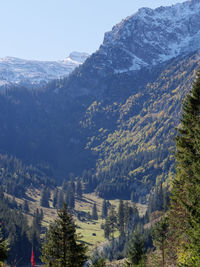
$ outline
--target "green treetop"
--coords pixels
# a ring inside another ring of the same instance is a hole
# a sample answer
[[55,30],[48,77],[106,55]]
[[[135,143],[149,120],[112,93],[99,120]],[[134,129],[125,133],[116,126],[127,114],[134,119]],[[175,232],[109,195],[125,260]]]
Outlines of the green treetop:
[[182,110],[181,126],[178,130],[178,134],[176,138],[176,178],[173,185],[173,195],[171,203],[169,220],[170,224],[170,227],[173,231],[175,239],[177,242],[177,252],[178,263],[186,264],[183,266],[200,266],[200,190],[200,72],[198,72],[197,78],[190,93],[186,97]]
[[76,228],[72,216],[68,212],[66,204],[64,204],[63,208],[58,211],[58,217],[53,224],[51,224],[47,232],[46,236],[45,241],[42,247],[42,255],[41,259],[47,266],[60,267],[82,267],[87,259],[86,254],[86,247],[81,243],[77,242]]

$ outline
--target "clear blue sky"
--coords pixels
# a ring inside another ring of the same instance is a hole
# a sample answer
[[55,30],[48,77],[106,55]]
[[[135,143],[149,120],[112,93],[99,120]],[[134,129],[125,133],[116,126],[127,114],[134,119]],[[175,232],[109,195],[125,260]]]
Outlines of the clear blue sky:
[[173,4],[185,1],[181,0],[1,0],[0,5],[1,10],[0,19],[0,57],[11,56],[30,59],[49,60],[63,59],[72,51],[84,51],[90,53],[96,51],[103,40],[104,33],[110,30],[113,26],[124,18],[136,12],[141,7],[149,7],[154,8],[162,5],[164,6]]

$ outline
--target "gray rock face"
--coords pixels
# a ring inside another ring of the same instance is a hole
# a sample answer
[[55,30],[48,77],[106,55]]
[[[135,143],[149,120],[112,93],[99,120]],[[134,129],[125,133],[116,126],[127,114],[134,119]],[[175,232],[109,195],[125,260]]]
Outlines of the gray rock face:
[[[160,7],[156,9],[144,8],[139,9],[138,12],[128,17],[112,28],[110,32],[105,33],[104,40],[98,51],[91,55],[89,59],[80,67],[77,73],[75,71],[66,85],[65,91],[72,97],[76,97],[86,95],[93,95],[101,98],[105,92],[107,93],[113,85],[112,82],[117,76],[124,75],[135,76],[135,78],[141,80],[140,75],[144,79],[151,70],[161,64],[166,64],[168,61],[178,57],[183,57],[200,50],[200,0],[189,1],[166,7]],[[119,85],[116,83],[115,88]]]
[[200,0],[193,0],[167,7],[160,7],[156,9],[142,8],[132,16],[128,17],[118,24],[109,32],[105,34],[103,45],[100,48],[99,53],[106,56],[106,63],[112,67],[115,71],[117,73],[128,71],[138,70],[144,67],[158,64],[171,59],[182,54],[184,55],[200,49]]

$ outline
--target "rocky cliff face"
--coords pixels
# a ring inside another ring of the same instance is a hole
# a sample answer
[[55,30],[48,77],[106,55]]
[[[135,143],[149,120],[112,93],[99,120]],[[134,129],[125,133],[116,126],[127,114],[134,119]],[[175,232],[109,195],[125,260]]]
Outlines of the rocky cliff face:
[[135,14],[125,19],[120,23],[113,27],[111,31],[106,33],[103,44],[100,48],[99,53],[105,54],[108,62],[113,68],[116,73],[128,71],[137,70],[164,62],[180,55],[184,55],[200,49],[200,45],[199,41],[200,37],[200,1],[198,0],[181,3],[167,7],[160,7],[154,10],[149,8],[142,8]]
[[[65,92],[74,97],[86,95],[92,95],[96,97],[104,97],[108,92],[114,94],[110,89],[113,85],[113,80],[118,79],[118,76],[123,74],[136,79],[142,83],[142,80],[147,79],[153,75],[152,71],[154,68],[164,64],[177,57],[183,57],[195,52],[200,51],[200,0],[189,1],[166,7],[160,7],[156,9],[142,8],[136,13],[128,17],[112,28],[110,32],[105,33],[104,40],[98,51],[91,55],[81,67],[71,75],[70,79],[65,82]],[[118,81],[115,86],[118,87]]]

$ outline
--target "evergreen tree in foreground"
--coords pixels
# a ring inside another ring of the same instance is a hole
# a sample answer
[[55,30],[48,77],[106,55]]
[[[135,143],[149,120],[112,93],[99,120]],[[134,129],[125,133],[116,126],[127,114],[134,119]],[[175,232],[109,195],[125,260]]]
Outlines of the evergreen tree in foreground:
[[76,227],[73,220],[72,216],[68,212],[66,204],[64,204],[63,208],[58,211],[58,219],[56,219],[54,224],[50,225],[49,229],[46,235],[45,241],[42,247],[42,256],[41,258],[44,263],[46,263],[46,266],[59,267],[82,267],[85,262],[87,258],[85,254],[86,253],[86,249],[85,245],[77,242]]
[[142,237],[142,234],[138,231],[140,230],[135,230],[133,234],[132,240],[131,241],[129,247],[126,264],[127,267],[132,267],[136,266],[141,267],[147,266],[145,264],[145,260],[144,241]]
[[178,135],[176,138],[176,178],[173,185],[173,195],[171,203],[169,220],[171,235],[174,239],[171,243],[174,244],[173,250],[174,248],[178,263],[182,266],[200,266],[200,72],[198,72],[197,78],[190,93],[187,96],[183,106],[182,113],[181,126],[178,130]]

